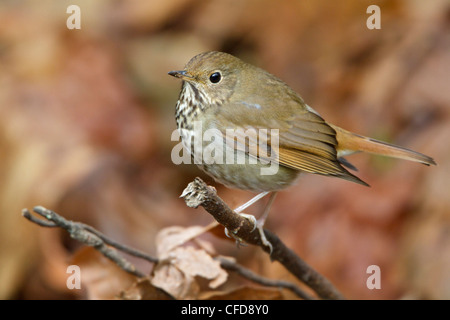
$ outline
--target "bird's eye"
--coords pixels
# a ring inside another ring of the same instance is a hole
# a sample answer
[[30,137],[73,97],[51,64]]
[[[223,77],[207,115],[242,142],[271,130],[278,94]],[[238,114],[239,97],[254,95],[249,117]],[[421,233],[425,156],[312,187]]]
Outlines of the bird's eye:
[[209,79],[211,82],[212,83],[216,83],[220,82],[221,78],[221,76],[220,72],[215,72],[210,75]]

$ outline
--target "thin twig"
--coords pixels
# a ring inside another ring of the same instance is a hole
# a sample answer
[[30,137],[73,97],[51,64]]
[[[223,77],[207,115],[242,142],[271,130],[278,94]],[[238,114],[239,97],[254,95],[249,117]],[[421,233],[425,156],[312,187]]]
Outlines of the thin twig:
[[[32,222],[44,227],[60,227],[64,229],[69,233],[71,237],[89,246],[93,247],[116,264],[122,269],[138,277],[145,277],[144,273],[136,269],[134,265],[129,262],[120,255],[117,250],[107,245],[112,242],[106,237],[97,231],[92,232],[93,228],[87,228],[84,224],[67,220],[61,216],[52,211],[40,206],[33,207],[33,211],[45,218],[48,221],[34,217],[26,208],[22,212],[23,216]],[[128,247],[122,245],[121,250],[131,254],[135,253],[133,249],[130,251]]]
[[85,224],[79,223],[82,226],[87,230],[95,234],[99,237],[107,244],[111,246],[128,254],[148,261],[152,263],[158,263],[158,259],[147,254],[146,253],[117,242],[116,241],[109,238],[102,233],[91,226]]
[[291,291],[301,298],[307,300],[313,300],[314,298],[305,292],[299,287],[295,284],[291,282],[282,280],[276,280],[270,279],[263,277],[240,265],[229,259],[225,258],[219,256],[219,257],[214,258],[220,262],[222,268],[235,272],[245,278],[261,285],[269,287],[274,287],[283,288],[287,289]]
[[[31,222],[43,227],[59,227],[64,229],[75,239],[89,246],[92,246],[111,260],[124,270],[140,278],[146,277],[144,273],[138,270],[130,263],[122,257],[113,249],[107,246],[113,247],[128,254],[148,261],[152,263],[158,263],[158,259],[138,250],[119,243],[111,239],[91,226],[78,222],[67,220],[58,214],[41,206],[33,207],[33,211],[48,220],[38,218],[33,215],[26,209],[22,209],[22,215]],[[256,283],[266,286],[285,288],[293,292],[303,299],[312,299],[312,297],[305,293],[296,285],[287,281],[278,281],[265,278],[256,274],[233,261],[220,257],[216,257],[220,262],[222,267],[227,270],[235,272],[244,278]]]
[[291,250],[274,234],[267,230],[264,230],[265,236],[272,246],[272,250],[263,244],[260,233],[254,229],[254,225],[251,221],[236,213],[218,196],[215,189],[209,186],[199,178],[197,178],[188,185],[181,196],[185,201],[188,206],[196,208],[201,206],[217,220],[221,224],[227,229],[232,232],[235,237],[241,241],[251,244],[259,246],[266,252],[270,254],[270,258],[279,262],[289,271],[300,280],[316,292],[318,296],[324,299],[344,299],[343,295],[323,276],[317,272]]

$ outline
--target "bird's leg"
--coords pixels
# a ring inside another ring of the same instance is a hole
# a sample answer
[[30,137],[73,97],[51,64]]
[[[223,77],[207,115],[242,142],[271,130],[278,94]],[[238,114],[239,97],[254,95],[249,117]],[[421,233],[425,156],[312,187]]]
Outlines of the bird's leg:
[[241,212],[247,208],[261,199],[268,194],[270,193],[266,191],[267,192],[262,192],[257,195],[244,204],[234,209],[234,213],[235,212],[249,220],[254,223],[254,229],[253,227],[252,232],[256,229],[257,225],[257,220],[254,215],[246,214]]
[[[252,233],[256,228],[259,231],[262,243],[266,246],[270,248],[270,254],[272,251],[272,245],[267,239],[264,232],[263,227],[266,220],[270,211],[271,206],[276,196],[277,192],[272,192],[268,202],[260,219],[257,220],[254,215],[246,214],[241,212],[271,192],[263,192],[257,195],[250,200],[244,204],[233,210],[240,215],[253,222],[254,226]],[[231,236],[227,229],[225,230],[227,236]],[[240,239],[235,239],[240,243],[241,243]]]
[[277,192],[275,191],[271,193],[270,197],[263,213],[261,217],[257,220],[259,226],[260,224],[261,228],[263,227],[270,211],[272,205],[274,201],[277,194]]
[[273,248],[271,244],[267,239],[265,235],[263,227],[270,211],[272,205],[274,201],[277,194],[277,192],[272,192],[262,215],[257,221],[255,225],[255,228],[257,228],[260,234],[261,240],[264,245],[269,248],[270,252],[269,254],[271,255]]
[[259,200],[271,192],[267,191],[266,192],[262,192],[257,195],[250,200],[244,204],[240,206],[233,210],[237,213],[239,213],[241,212]]

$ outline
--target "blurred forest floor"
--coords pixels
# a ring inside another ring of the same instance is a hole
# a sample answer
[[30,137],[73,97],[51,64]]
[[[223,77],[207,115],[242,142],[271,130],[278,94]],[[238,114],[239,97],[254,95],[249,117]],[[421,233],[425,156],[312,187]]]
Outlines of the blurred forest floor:
[[[189,209],[179,196],[188,183],[198,176],[217,187],[219,195],[233,208],[253,196],[247,192],[228,189],[214,182],[193,165],[174,165],[169,157],[176,142],[169,140],[175,127],[174,110],[180,87],[180,82],[166,74],[171,70],[180,70],[194,54],[211,50],[226,51],[267,70],[285,81],[328,121],[352,131],[401,145],[432,156],[439,165],[435,167],[365,155],[354,155],[349,160],[359,168],[358,176],[370,184],[371,188],[314,175],[306,175],[295,185],[277,197],[266,225],[313,267],[327,277],[350,299],[450,299],[450,25],[450,3],[444,0],[418,1],[368,1],[354,0],[332,1],[211,1],[207,0],[131,1],[0,1],[0,299],[46,299],[113,298],[133,285],[134,280],[94,253],[71,240],[63,231],[39,228],[21,217],[21,209],[41,204],[69,219],[87,223],[118,241],[156,255],[156,234],[165,227],[205,225],[212,220],[202,209]],[[279,263],[272,263],[260,249],[250,246],[237,249],[232,241],[208,234],[201,238],[212,244],[218,253],[233,257],[256,272],[273,279],[295,280]],[[68,264],[79,264],[82,269],[83,290],[67,290]],[[66,29],[67,7],[75,3],[81,7],[81,30]],[[368,30],[366,7],[375,3],[381,7],[381,30]],[[367,269],[371,264],[381,267],[381,290],[370,290],[366,287]],[[221,293],[256,286],[230,275],[226,283],[215,290]],[[261,295],[249,290],[245,298],[293,299],[289,292],[274,290],[271,294]],[[151,266],[146,263],[130,258],[137,267],[149,273]],[[248,212],[258,215],[262,207],[261,202]]]

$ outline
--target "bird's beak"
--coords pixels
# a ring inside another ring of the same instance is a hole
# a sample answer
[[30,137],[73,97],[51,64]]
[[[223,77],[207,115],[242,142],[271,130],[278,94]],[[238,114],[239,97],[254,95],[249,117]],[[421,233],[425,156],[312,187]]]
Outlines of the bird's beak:
[[183,70],[181,71],[172,71],[168,72],[168,74],[177,78],[188,81],[193,79],[194,78],[185,71]]

